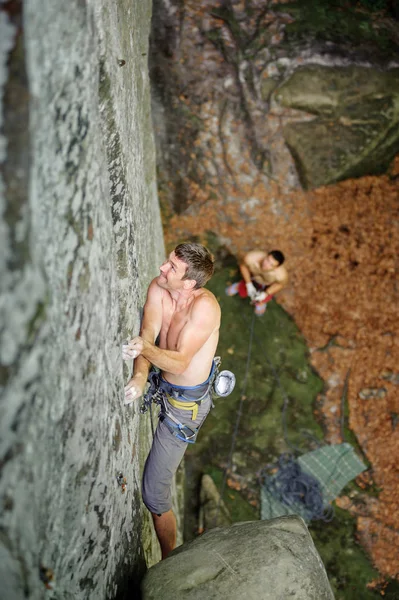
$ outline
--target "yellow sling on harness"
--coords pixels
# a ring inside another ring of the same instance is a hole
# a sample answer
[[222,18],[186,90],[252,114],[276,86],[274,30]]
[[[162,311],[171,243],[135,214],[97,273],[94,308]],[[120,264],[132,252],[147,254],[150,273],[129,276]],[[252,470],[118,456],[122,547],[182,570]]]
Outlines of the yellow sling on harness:
[[177,409],[188,410],[192,411],[192,419],[193,421],[197,418],[199,406],[197,402],[191,402],[179,401],[172,397],[167,394],[167,399],[170,404]]

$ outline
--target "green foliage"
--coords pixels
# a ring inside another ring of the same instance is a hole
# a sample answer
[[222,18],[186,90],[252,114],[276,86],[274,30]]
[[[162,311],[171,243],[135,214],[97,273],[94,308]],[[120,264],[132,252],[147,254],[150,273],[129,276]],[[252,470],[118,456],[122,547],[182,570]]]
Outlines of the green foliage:
[[287,12],[292,15],[295,20],[286,27],[286,39],[288,44],[292,41],[315,39],[340,43],[348,43],[350,47],[377,48],[382,54],[391,54],[397,52],[397,46],[389,30],[384,23],[376,21],[375,12],[389,7],[387,0],[363,0],[359,2],[342,0],[300,0],[302,1],[274,6],[274,10]]
[[[222,498],[228,510],[233,522],[239,522],[257,520],[259,519],[259,512],[247,502],[238,491],[231,489],[227,486],[225,486],[225,490]],[[207,474],[211,476],[217,488],[220,490],[222,485],[224,473],[222,470],[212,466],[207,466],[204,471]]]
[[386,11],[390,11],[391,7],[391,0],[351,0],[351,4],[355,6],[361,6],[372,12]]

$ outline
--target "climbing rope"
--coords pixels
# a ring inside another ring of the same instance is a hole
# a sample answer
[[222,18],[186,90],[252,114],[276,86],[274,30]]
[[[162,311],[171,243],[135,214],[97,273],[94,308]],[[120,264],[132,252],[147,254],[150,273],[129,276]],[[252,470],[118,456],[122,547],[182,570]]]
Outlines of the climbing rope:
[[[283,398],[282,417],[282,424],[284,441],[285,441],[288,447],[297,452],[302,453],[301,449],[296,446],[292,444],[288,438],[286,414],[289,403],[289,399],[286,393],[282,384],[278,373],[276,369],[264,350],[263,344],[258,336],[255,331],[254,336],[256,341],[259,342],[262,352],[262,356],[268,364]],[[241,313],[241,318],[247,326],[249,321],[245,315]]]
[[346,374],[342,393],[341,398],[341,437],[344,442],[345,440],[345,431],[344,427],[345,423],[345,403],[347,399],[348,391],[349,380],[351,369],[349,368]]
[[230,450],[226,466],[224,472],[222,483],[214,520],[214,526],[216,526],[217,519],[219,515],[221,501],[224,494],[227,478],[227,474],[232,465],[232,459],[235,447],[240,421],[241,420],[243,403],[245,398],[245,393],[247,385],[253,340],[255,316],[255,313],[253,312],[250,328],[250,336],[249,340],[246,364],[245,373],[241,390],[241,395],[234,429],[232,437]]
[[321,486],[317,479],[302,470],[299,464],[292,455],[285,454],[279,457],[277,465],[270,465],[269,468],[277,469],[276,473],[267,474],[267,466],[262,472],[261,479],[262,483],[273,497],[287,507],[291,507],[295,511],[297,510],[306,521],[321,520],[325,522],[329,522],[333,519],[334,511],[332,505],[325,503]]

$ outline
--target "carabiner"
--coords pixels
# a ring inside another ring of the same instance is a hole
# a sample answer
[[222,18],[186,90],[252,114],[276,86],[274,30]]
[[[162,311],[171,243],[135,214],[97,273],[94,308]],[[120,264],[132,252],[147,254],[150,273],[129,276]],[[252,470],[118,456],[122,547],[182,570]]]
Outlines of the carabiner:
[[181,435],[177,433],[175,434],[178,439],[180,439],[185,442],[190,443],[194,443],[196,439],[197,434],[197,430],[193,430],[189,427],[186,425],[181,425],[177,427]]

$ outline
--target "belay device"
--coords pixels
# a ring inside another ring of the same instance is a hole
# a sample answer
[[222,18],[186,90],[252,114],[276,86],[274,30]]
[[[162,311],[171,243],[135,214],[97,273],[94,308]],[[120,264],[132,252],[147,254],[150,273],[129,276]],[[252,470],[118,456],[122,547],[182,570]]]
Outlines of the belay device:
[[[172,405],[179,404],[181,409],[185,403],[192,405],[199,405],[204,398],[211,392],[212,396],[220,397],[225,397],[231,394],[235,386],[236,381],[235,376],[230,370],[224,370],[219,373],[219,368],[221,361],[221,357],[214,357],[212,368],[209,378],[203,385],[199,385],[197,389],[202,392],[198,398],[185,398],[184,393],[184,387],[180,386],[175,387],[162,378],[158,369],[155,369],[150,372],[148,377],[149,387],[145,395],[140,409],[141,413],[145,413],[150,408],[152,403],[160,405],[161,409],[159,417],[165,424],[173,435],[184,442],[191,443],[195,442],[199,428],[184,424],[177,420],[168,408],[168,399]],[[198,386],[194,386],[191,388],[185,388],[190,392]],[[211,398],[212,407],[214,407],[213,399]],[[191,407],[186,409],[191,410]]]

